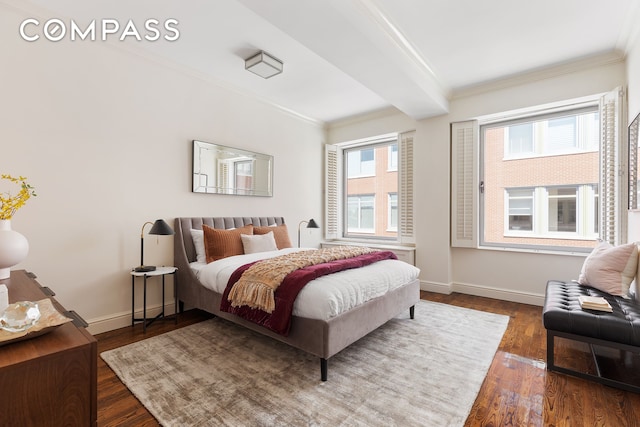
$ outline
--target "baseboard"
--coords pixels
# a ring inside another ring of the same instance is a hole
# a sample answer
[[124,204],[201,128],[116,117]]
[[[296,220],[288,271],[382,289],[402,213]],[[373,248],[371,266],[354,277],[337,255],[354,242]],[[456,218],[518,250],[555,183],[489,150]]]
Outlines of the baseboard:
[[434,292],[438,293],[447,294],[451,294],[453,291],[451,284],[435,282],[420,281],[420,289],[424,291]]
[[[450,294],[454,292],[502,300],[539,306],[543,306],[544,302],[544,294],[534,294],[505,289],[486,287],[477,285],[456,283],[450,284],[445,283],[420,281],[420,290],[445,294]],[[129,326],[131,325],[131,312],[124,312],[117,314],[88,320],[89,326],[87,329],[91,334],[97,334]],[[161,312],[161,305],[147,308],[147,317],[152,318]],[[174,313],[174,302],[165,305],[165,314],[170,315]],[[138,310],[135,315],[142,318],[142,310]]]
[[454,292],[496,299],[513,302],[539,306],[544,306],[544,294],[535,294],[507,289],[495,288],[476,285],[472,284],[454,283],[451,284],[432,282],[421,281],[420,288],[421,290],[446,294],[450,294]]
[[[131,326],[131,312],[127,311],[112,315],[88,320],[89,325],[87,329],[92,335],[98,334],[125,327]],[[161,313],[161,305],[157,305],[155,306],[147,307],[147,318],[152,318]],[[165,305],[164,313],[168,316],[174,314],[175,304],[172,302]],[[136,311],[135,316],[137,318],[143,316],[142,309]]]
[[535,294],[507,289],[487,287],[476,285],[455,283],[453,286],[454,292],[458,292],[473,295],[513,302],[539,306],[544,306],[544,294]]

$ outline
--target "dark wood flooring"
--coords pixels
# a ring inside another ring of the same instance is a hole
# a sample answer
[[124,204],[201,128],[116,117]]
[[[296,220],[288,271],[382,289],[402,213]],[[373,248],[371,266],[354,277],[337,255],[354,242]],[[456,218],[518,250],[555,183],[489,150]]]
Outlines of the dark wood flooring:
[[[546,336],[541,317],[541,307],[454,293],[450,295],[422,292],[422,299],[507,315],[511,318],[509,325],[466,423],[468,426],[640,426],[640,394],[623,391],[588,381],[545,371],[546,349]],[[157,422],[120,381],[102,359],[98,357],[98,426],[158,426]],[[99,353],[210,318],[209,314],[196,310],[191,310],[179,315],[178,326],[171,322],[155,322],[143,335],[142,326],[129,327],[97,335]],[[581,345],[562,340],[556,344],[556,362],[587,370],[591,369],[590,360],[585,348]]]

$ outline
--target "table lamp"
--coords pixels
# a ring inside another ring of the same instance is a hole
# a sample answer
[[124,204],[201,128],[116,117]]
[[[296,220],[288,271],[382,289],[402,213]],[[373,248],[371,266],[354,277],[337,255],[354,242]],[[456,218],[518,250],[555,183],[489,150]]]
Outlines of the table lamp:
[[144,265],[144,229],[147,224],[153,224],[148,234],[153,235],[173,235],[174,232],[170,226],[162,219],[157,219],[154,223],[148,222],[144,223],[141,230],[141,261],[140,265],[133,270],[136,272],[148,272],[156,270],[156,266],[152,266]]
[[315,219],[311,219],[308,221],[301,221],[298,226],[298,249],[300,246],[300,236],[301,228],[302,224],[306,223],[307,224],[306,228],[319,228],[319,227],[315,221],[313,220]]

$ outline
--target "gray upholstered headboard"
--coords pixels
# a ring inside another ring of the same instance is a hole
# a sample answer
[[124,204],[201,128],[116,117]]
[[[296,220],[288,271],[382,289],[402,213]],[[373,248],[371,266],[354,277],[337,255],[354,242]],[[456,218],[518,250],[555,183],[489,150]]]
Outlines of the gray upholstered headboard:
[[182,266],[196,260],[196,254],[190,230],[195,229],[201,230],[203,224],[219,229],[239,228],[245,225],[252,224],[258,226],[266,226],[275,224],[280,225],[285,223],[284,217],[184,217],[175,219],[174,254],[175,266],[180,268],[180,263]]

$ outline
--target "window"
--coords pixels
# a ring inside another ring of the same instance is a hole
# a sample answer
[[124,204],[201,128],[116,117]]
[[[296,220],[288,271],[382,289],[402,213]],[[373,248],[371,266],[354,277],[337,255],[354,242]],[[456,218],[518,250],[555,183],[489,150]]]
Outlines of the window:
[[[576,136],[577,120],[578,116],[572,114],[572,116],[557,118],[546,121],[547,133],[545,152],[558,152],[572,149],[576,147],[577,140]],[[593,135],[594,139],[597,135]],[[595,144],[591,145],[595,148]]]
[[[480,194],[484,209],[480,211],[480,243],[487,246],[541,246],[592,247],[597,235],[589,230],[578,229],[577,215],[579,207],[582,217],[593,217],[597,208],[589,199],[593,194],[581,193],[580,199],[585,198],[585,202],[578,205],[578,187],[595,185],[599,178],[599,156],[597,140],[578,145],[578,135],[588,135],[595,140],[599,136],[595,133],[590,133],[586,126],[597,116],[597,104],[593,106],[480,125],[481,181],[484,185],[484,192]],[[526,148],[527,152],[520,150],[517,157],[509,153],[503,153],[505,134],[509,135],[509,148]],[[500,215],[505,209],[503,205],[506,190],[507,215]],[[514,146],[514,133],[520,143]]]
[[513,156],[528,154],[533,154],[533,127],[531,123],[509,126],[506,133],[508,142],[508,149],[507,154]]
[[566,107],[555,105],[552,109],[532,111],[529,115],[521,114],[497,121],[452,123],[452,245],[466,247],[496,247],[541,250],[589,251],[599,238],[616,245],[624,238],[621,234],[627,219],[621,207],[626,207],[624,181],[617,178],[623,171],[625,154],[619,136],[624,127],[621,123],[622,90],[617,90],[598,99],[577,104],[568,102]]
[[388,223],[387,228],[391,231],[397,231],[398,223],[398,200],[397,193],[390,193],[388,196],[388,210],[389,208],[388,217]]
[[398,169],[398,146],[397,144],[393,144],[388,147],[388,170],[391,171],[397,171]]
[[345,174],[347,178],[343,184],[347,201],[346,222],[347,226],[342,237],[375,237],[383,239],[396,239],[397,233],[388,229],[388,202],[387,193],[397,191],[398,185],[397,170],[392,171],[387,168],[390,162],[390,154],[394,151],[393,146],[397,152],[397,140],[395,137],[382,141],[377,140],[369,144],[347,147],[343,151],[344,161],[346,168]]
[[239,194],[243,194],[246,190],[252,190],[253,186],[253,161],[250,160],[246,161],[238,161],[234,162],[235,176],[235,187],[238,191]]
[[347,232],[350,233],[375,233],[375,195],[349,195],[347,198],[347,213],[348,223]]
[[532,117],[507,122],[503,130],[505,145],[504,155],[505,159],[578,153],[586,151],[598,151],[599,145],[599,115],[596,104],[592,108],[588,108],[544,116],[540,118]]
[[388,240],[404,243],[414,243],[413,234],[413,132],[385,135],[373,138],[326,146],[326,209],[325,238],[330,239],[365,239]]
[[533,205],[533,189],[512,189],[507,191],[508,214],[507,221],[507,226],[508,230],[529,231],[533,231],[533,216],[534,212]]
[[[548,218],[548,225],[547,230],[549,233],[558,232],[570,232],[575,233],[577,230],[576,213],[577,191],[577,187],[561,187],[557,188],[552,188],[547,190]],[[587,210],[594,206],[587,204]]]
[[368,176],[374,176],[376,172],[375,163],[375,152],[373,148],[365,148],[361,149],[355,149],[351,150],[346,153],[347,159],[346,163],[347,165],[347,172],[348,178],[354,178]]
[[[506,203],[507,209],[504,237],[534,237],[542,239],[560,239],[560,244],[563,244],[562,239],[570,239],[593,240],[597,239],[597,185],[583,185],[577,186],[541,187],[523,189],[519,188],[506,190]],[[485,219],[485,229],[492,230],[492,225]],[[490,233],[486,231],[485,238]]]

